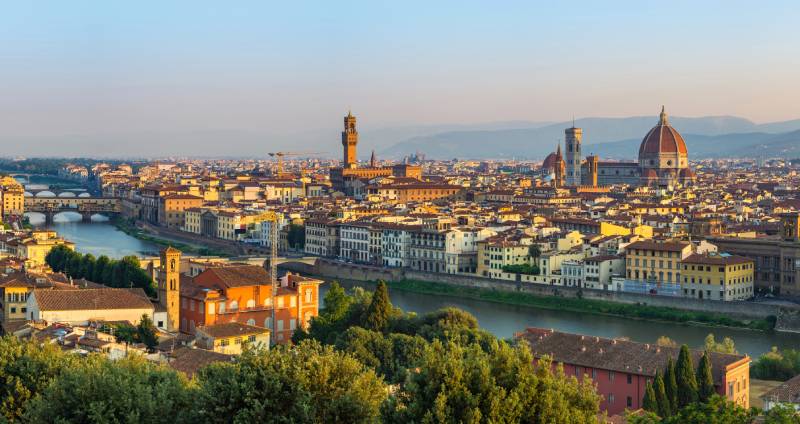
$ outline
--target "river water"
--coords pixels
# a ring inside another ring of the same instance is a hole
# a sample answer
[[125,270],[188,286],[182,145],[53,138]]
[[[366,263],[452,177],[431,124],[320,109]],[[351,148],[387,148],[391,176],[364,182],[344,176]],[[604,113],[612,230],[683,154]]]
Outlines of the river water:
[[[733,338],[740,353],[745,353],[755,357],[769,350],[771,346],[800,348],[800,335],[791,335],[736,329],[710,328],[671,323],[653,322],[510,305],[447,296],[429,295],[390,290],[391,300],[395,306],[421,314],[447,307],[454,307],[467,311],[477,318],[481,326],[501,338],[511,338],[513,334],[531,326],[602,337],[626,337],[639,342],[654,343],[659,336],[667,336],[679,343],[686,343],[693,347],[701,346],[705,337],[713,332],[719,341],[723,337]],[[155,255],[159,250],[159,246],[136,239],[118,230],[99,216],[95,216],[92,223],[81,223],[79,214],[64,213],[56,216],[54,225],[49,226],[65,238],[75,242],[77,251],[118,258],[127,255]],[[33,225],[43,225],[43,216],[30,215]],[[328,287],[327,283],[322,286],[323,296]],[[372,289],[372,284],[362,283],[365,288]],[[353,284],[343,284],[352,288]]]

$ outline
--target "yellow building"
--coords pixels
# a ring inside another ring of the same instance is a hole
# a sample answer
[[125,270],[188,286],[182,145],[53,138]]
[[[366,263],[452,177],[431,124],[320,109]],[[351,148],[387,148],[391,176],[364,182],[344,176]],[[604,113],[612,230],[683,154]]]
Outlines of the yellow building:
[[692,243],[676,241],[667,241],[663,242],[651,240],[642,240],[629,244],[626,248],[626,275],[628,280],[642,281],[654,283],[665,283],[676,284],[680,283],[681,265],[682,260],[692,254]]
[[476,273],[481,276],[492,278],[498,278],[503,271],[503,267],[509,265],[519,265],[530,264],[529,248],[530,244],[525,244],[523,239],[516,238],[511,238],[501,235],[477,241],[478,259]]
[[0,292],[2,295],[2,322],[4,323],[9,321],[22,320],[26,318],[26,303],[30,292],[34,289],[34,284],[29,281],[25,274],[19,273],[15,273],[4,277],[0,281]]
[[45,266],[45,258],[52,248],[59,245],[65,245],[74,251],[75,244],[58,236],[55,231],[43,230],[40,231],[32,231],[29,236],[20,239],[16,241],[14,255],[24,260],[27,268],[33,268]]
[[233,321],[225,323],[206,326],[197,327],[195,331],[196,342],[199,347],[221,353],[234,355],[241,354],[243,346],[249,345],[268,348],[270,343],[270,332],[267,328],[244,324]]
[[22,185],[13,178],[9,176],[0,178],[0,197],[2,197],[2,202],[0,202],[2,209],[1,213],[3,220],[7,220],[9,217],[14,216],[22,217],[24,213],[24,189]]
[[683,295],[687,297],[728,301],[735,300],[746,300],[753,296],[754,274],[755,265],[753,260],[742,256],[709,253],[707,254],[694,254],[682,260],[682,278],[681,285]]

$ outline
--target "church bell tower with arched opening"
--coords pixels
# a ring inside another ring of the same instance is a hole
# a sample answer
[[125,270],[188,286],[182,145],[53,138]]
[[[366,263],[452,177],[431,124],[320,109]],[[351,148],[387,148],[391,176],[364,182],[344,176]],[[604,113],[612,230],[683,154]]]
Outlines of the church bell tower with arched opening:
[[356,119],[349,110],[347,117],[346,115],[344,119],[344,130],[342,133],[343,159],[342,168],[352,168],[356,167],[357,159],[356,147],[358,142],[358,133],[356,129]]
[[180,307],[180,271],[181,251],[170,246],[161,251],[160,256],[160,265],[158,283],[158,294],[159,302],[167,311],[167,320],[166,327],[168,331],[179,331]]

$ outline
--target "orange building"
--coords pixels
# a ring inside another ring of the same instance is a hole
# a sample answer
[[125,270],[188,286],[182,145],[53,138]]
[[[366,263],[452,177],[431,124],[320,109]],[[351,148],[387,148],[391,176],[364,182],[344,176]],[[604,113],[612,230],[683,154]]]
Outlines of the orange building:
[[185,210],[203,206],[204,202],[203,197],[186,194],[170,194],[160,197],[159,201],[158,216],[158,225],[174,229],[182,229],[185,222]]
[[[181,282],[180,330],[185,333],[194,334],[197,327],[229,322],[235,322],[263,327],[271,330],[274,343],[284,343],[290,340],[292,333],[298,326],[303,328],[309,323],[310,319],[318,314],[320,280],[289,274],[280,279],[277,290],[277,295],[273,297],[269,274],[263,267],[250,265],[227,265],[208,268],[193,278],[184,276]],[[275,317],[274,328],[272,319],[274,307]]]

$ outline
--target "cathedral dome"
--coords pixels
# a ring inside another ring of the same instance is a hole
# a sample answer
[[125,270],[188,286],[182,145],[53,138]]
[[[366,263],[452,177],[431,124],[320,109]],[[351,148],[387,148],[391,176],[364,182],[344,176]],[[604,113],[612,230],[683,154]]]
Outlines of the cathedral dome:
[[659,123],[649,131],[642,141],[639,151],[639,157],[641,161],[644,158],[657,156],[663,154],[670,154],[687,155],[687,150],[684,139],[673,127],[669,125],[666,114],[662,106]]
[[543,169],[551,171],[554,169],[557,158],[556,152],[552,152],[545,158],[542,167]]
[[679,176],[681,180],[695,180],[696,178],[696,174],[689,168],[684,168],[680,170]]

